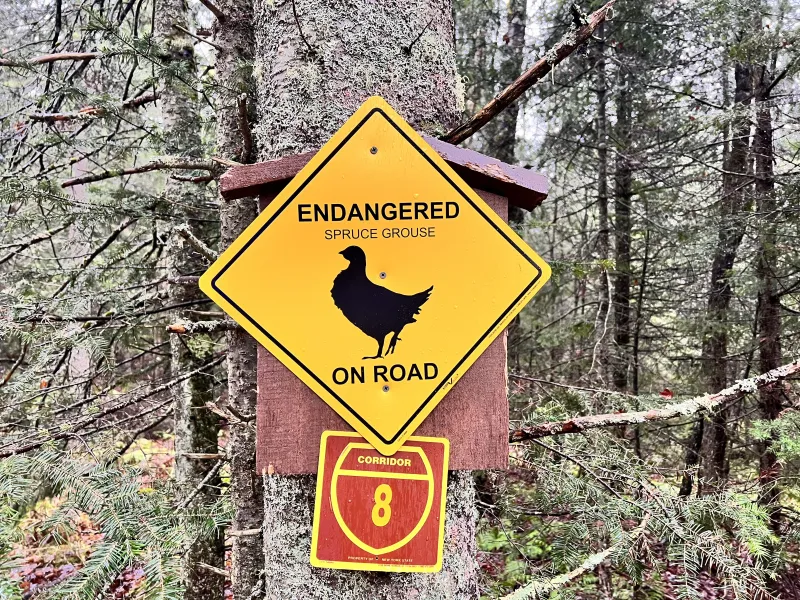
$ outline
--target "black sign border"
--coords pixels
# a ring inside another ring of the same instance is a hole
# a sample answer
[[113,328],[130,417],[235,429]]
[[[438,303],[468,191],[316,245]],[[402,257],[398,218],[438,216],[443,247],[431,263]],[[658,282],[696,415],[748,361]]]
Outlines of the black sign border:
[[[229,260],[211,280],[211,287],[243,315],[262,333],[278,347],[354,416],[362,424],[387,446],[393,444],[444,385],[449,381],[460,367],[475,351],[484,340],[542,277],[542,269],[521,249],[519,245],[492,221],[472,200],[381,108],[376,107],[369,112],[322,162],[314,171],[275,212],[233,257]],[[306,186],[375,113],[383,116],[406,141],[410,143],[435,170],[502,236],[536,269],[537,275],[523,290],[500,316],[465,354],[408,419],[391,438],[386,439],[367,422],[346,402],[291,352],[248,314],[217,286],[217,281],[226,271],[291,203]]]

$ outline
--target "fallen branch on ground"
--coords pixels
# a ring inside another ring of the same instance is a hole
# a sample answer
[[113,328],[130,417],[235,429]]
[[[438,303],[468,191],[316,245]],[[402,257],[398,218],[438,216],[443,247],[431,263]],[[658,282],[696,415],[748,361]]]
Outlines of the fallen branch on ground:
[[530,68],[494,98],[466,123],[460,125],[444,135],[441,139],[452,144],[457,144],[472,136],[531,87],[540,80],[590,38],[598,26],[606,20],[616,0],[612,0],[587,17],[585,23],[577,29],[572,28],[562,37],[560,41]]
[[218,171],[218,167],[212,162],[204,159],[188,157],[171,157],[167,156],[154,159],[137,167],[105,171],[95,174],[86,175],[66,180],[60,186],[64,188],[91,183],[111,178],[165,169]]
[[582,416],[570,420],[533,425],[510,431],[509,441],[513,443],[545,437],[564,434],[577,433],[596,428],[619,426],[666,420],[678,417],[690,416],[702,412],[711,412],[724,407],[745,395],[785,379],[800,372],[800,359],[755,377],[739,381],[732,386],[714,394],[704,396],[669,405],[665,407],[643,411]]

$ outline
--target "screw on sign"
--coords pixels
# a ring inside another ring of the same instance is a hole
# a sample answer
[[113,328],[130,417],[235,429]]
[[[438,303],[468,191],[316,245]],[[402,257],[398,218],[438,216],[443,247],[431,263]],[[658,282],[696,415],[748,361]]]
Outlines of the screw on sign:
[[433,572],[441,570],[446,480],[449,454],[449,441],[443,438],[412,437],[391,457],[383,456],[356,433],[327,431],[322,435],[310,563],[318,567],[378,571]]

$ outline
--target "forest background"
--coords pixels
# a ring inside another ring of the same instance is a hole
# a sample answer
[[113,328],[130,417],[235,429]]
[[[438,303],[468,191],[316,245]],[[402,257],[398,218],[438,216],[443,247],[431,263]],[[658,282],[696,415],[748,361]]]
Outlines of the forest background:
[[[488,597],[671,598],[800,598],[800,402],[795,375],[800,354],[800,224],[798,87],[800,6],[783,0],[620,0],[591,39],[464,144],[476,150],[548,175],[550,195],[532,214],[510,213],[513,226],[553,268],[553,278],[510,329],[508,348],[513,447],[508,473],[475,473],[480,595]],[[262,550],[262,482],[253,470],[255,346],[196,289],[197,276],[257,213],[253,199],[232,206],[218,195],[217,178],[230,166],[292,153],[292,142],[264,133],[293,115],[253,87],[269,32],[253,29],[245,2],[158,0],[6,0],[0,8],[0,273],[0,598],[59,597],[257,598],[270,578]],[[456,0],[452,5],[461,117],[465,121],[586,20],[601,3],[575,7],[558,0]],[[303,60],[314,65],[325,35],[301,33],[303,20],[313,21],[313,3],[273,2],[290,10],[307,50]],[[434,19],[416,24],[405,53],[423,52],[437,28]],[[309,98],[320,83],[306,72]],[[728,394],[695,400],[745,381]]]

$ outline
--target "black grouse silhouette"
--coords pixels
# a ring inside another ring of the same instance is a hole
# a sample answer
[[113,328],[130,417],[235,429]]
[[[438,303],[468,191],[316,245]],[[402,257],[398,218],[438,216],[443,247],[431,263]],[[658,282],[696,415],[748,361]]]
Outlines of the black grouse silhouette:
[[378,353],[374,356],[364,357],[364,359],[375,359],[384,357],[383,348],[386,335],[393,334],[385,355],[393,352],[398,341],[400,333],[405,326],[416,321],[415,315],[419,314],[421,306],[430,298],[433,286],[419,293],[408,295],[397,293],[370,281],[366,273],[366,255],[359,246],[351,246],[340,252],[350,263],[334,280],[331,294],[335,304],[349,321],[364,333],[378,341]]

